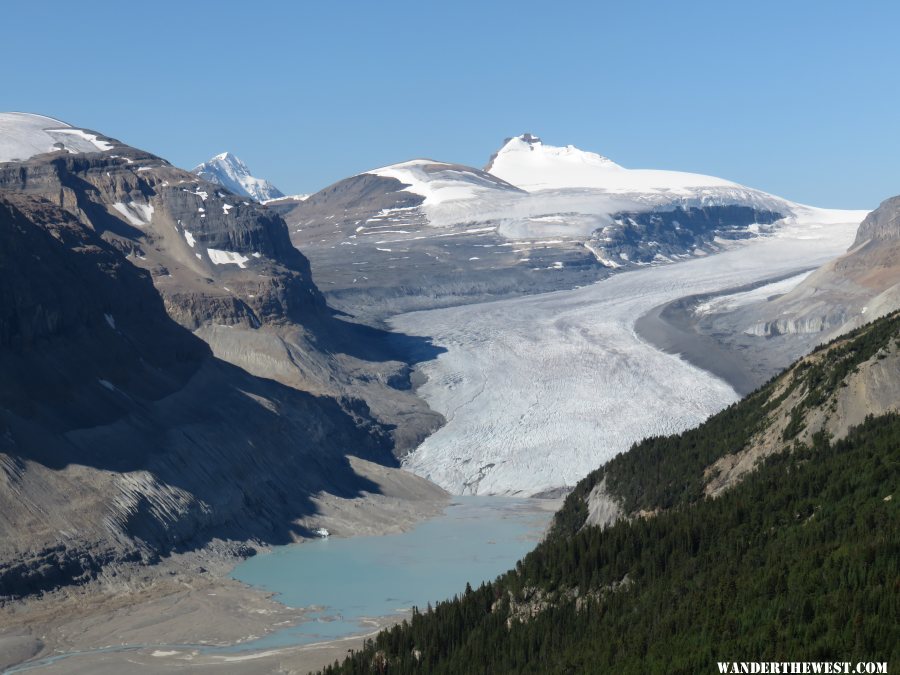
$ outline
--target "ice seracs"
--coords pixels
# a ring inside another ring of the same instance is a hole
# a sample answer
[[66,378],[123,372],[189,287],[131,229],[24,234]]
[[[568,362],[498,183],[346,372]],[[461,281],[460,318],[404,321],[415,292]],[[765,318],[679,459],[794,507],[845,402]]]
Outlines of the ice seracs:
[[223,186],[234,194],[262,202],[283,198],[285,195],[268,181],[253,176],[246,164],[230,152],[224,152],[195,167],[192,172],[205,180]]

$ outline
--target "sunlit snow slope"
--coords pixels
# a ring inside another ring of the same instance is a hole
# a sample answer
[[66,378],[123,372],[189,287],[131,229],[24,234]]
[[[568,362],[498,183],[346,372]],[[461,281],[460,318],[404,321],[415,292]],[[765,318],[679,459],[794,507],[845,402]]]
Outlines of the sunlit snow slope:
[[560,147],[544,144],[541,139],[530,134],[524,134],[507,140],[502,148],[495,153],[486,168],[488,172],[530,192],[549,189],[570,188],[590,188],[619,193],[668,193],[681,196],[711,194],[724,190],[743,192],[749,189],[736,183],[716,177],[677,171],[627,169],[601,155],[581,150],[571,145]]
[[433,206],[450,201],[469,200],[511,193],[519,193],[518,189],[488,173],[466,166],[425,159],[416,159],[365,172],[373,175],[395,179],[404,185],[403,190],[424,197],[423,206]]
[[99,134],[72,126],[59,120],[40,115],[16,112],[0,113],[0,162],[23,161],[39,154],[62,151],[74,154],[86,152],[104,152],[114,148],[114,142]]
[[862,213],[806,210],[772,236],[750,242],[714,256],[623,273],[587,287],[496,302],[404,314],[392,320],[393,327],[406,333],[429,335],[448,352],[419,367],[429,380],[418,392],[447,419],[447,424],[421,444],[404,465],[455,493],[498,494],[532,494],[576,482],[588,472],[645,436],[672,433],[691,427],[738,398],[731,386],[676,356],[664,353],[643,342],[634,332],[635,320],[651,309],[679,297],[731,288],[816,266],[847,249]]

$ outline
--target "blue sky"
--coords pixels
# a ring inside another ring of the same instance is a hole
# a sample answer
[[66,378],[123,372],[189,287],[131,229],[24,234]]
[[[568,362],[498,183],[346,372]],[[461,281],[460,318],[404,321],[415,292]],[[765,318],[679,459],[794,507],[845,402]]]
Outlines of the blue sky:
[[176,2],[15,2],[3,6],[5,66],[0,89],[0,109],[43,113],[111,135],[188,168],[227,148],[245,160],[253,171],[288,192],[314,191],[353,173],[418,156],[482,166],[505,137],[529,131],[556,145],[572,144],[603,154],[628,167],[681,169],[722,176],[793,199],[822,206],[867,208],[900,191],[900,45],[900,3],[803,1],[705,2],[442,2],[207,2],[183,0]]

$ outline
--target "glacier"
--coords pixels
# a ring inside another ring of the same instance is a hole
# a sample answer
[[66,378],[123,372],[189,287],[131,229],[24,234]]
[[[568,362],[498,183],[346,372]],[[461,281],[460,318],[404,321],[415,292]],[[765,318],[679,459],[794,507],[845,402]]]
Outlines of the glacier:
[[644,437],[678,432],[695,425],[739,398],[730,385],[678,356],[660,351],[642,340],[635,332],[635,321],[651,309],[684,296],[714,292],[797,273],[831,259],[847,249],[865,212],[829,211],[801,207],[796,217],[788,218],[774,234],[740,243],[717,255],[625,272],[583,288],[485,303],[401,314],[390,320],[393,329],[409,334],[427,335],[448,351],[417,368],[428,380],[418,390],[432,408],[445,415],[446,423],[405,458],[403,466],[456,494],[531,495],[575,483],[584,475]]

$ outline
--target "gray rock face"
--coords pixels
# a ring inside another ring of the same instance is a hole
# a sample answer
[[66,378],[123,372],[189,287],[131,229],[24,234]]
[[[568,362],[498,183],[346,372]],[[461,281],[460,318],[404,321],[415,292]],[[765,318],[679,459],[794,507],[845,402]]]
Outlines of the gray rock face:
[[64,211],[31,197],[9,196],[0,201],[0,288],[3,292],[0,355],[4,376],[0,393],[0,585],[0,595],[17,596],[93,577],[108,565],[137,561],[151,562],[170,551],[203,545],[212,538],[285,542],[306,532],[291,523],[312,511],[310,497],[321,492],[349,497],[374,487],[351,470],[346,452],[391,464],[391,440],[385,428],[373,422],[365,403],[314,396],[251,374],[212,357],[208,345],[169,318],[148,274],[128,263],[118,251]]
[[[122,414],[127,398],[159,399],[181,388],[211,353],[207,346],[181,329],[166,316],[162,301],[153,291],[149,274],[127,263],[114,248],[97,237],[69,215],[46,202],[8,195],[0,204],[0,287],[4,291],[0,312],[0,362],[6,375],[0,388],[0,404],[7,411],[27,415],[48,430],[62,433],[76,426],[100,425]],[[93,405],[95,398],[108,399],[105,405]]]
[[886,200],[862,222],[858,230],[856,239],[851,249],[854,249],[868,241],[895,241],[900,239],[900,196],[896,196]]
[[748,308],[743,314],[747,333],[758,336],[793,335],[808,336],[812,344],[829,339],[900,308],[900,196],[885,201],[862,222],[850,251],[816,271],[791,292],[772,301]]
[[436,354],[424,339],[386,334],[336,318],[313,283],[307,259],[292,245],[284,222],[276,212],[231,194],[148,153],[119,144],[109,153],[49,154],[0,166],[0,360],[5,376],[0,384],[0,583],[0,595],[22,595],[90,578],[118,565],[153,562],[168,552],[206,546],[214,539],[283,543],[308,534],[301,523],[313,516],[315,495],[351,498],[378,491],[378,486],[354,471],[346,456],[350,453],[387,466],[441,422],[409,389],[409,366],[401,356],[415,349],[425,359]]
[[820,314],[811,314],[810,310],[806,310],[802,317],[779,319],[754,324],[745,330],[746,334],[758,337],[769,337],[785,335],[801,336],[806,335],[815,335],[832,330],[844,324],[849,318],[845,310],[840,307],[821,306]]

